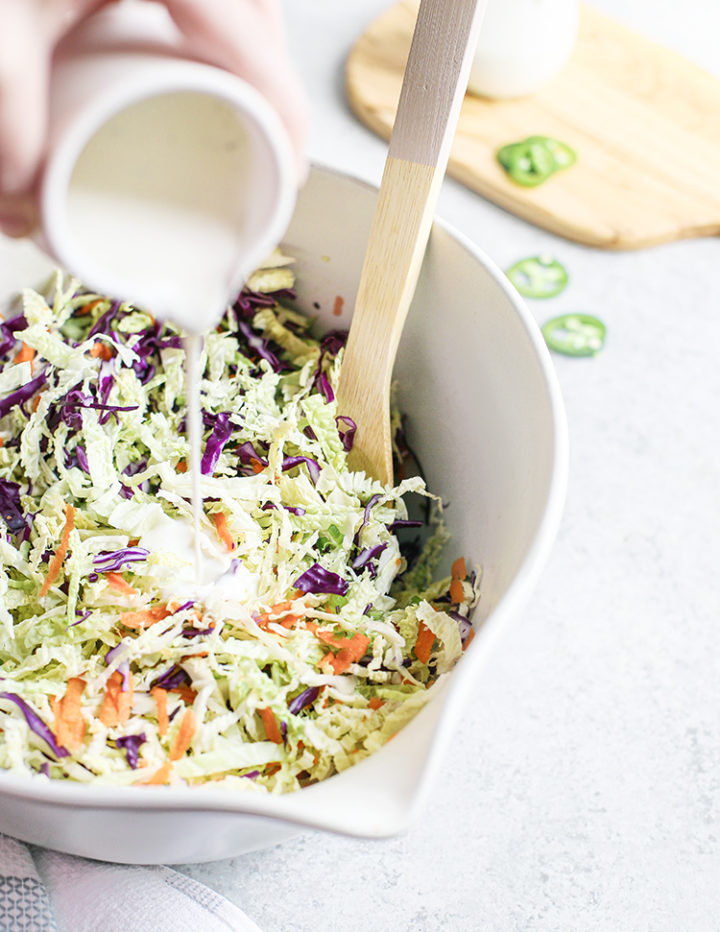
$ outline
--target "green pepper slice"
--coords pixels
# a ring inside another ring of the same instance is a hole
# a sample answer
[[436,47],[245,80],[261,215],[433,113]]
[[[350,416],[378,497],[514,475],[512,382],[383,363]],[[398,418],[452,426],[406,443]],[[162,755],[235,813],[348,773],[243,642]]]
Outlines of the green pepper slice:
[[601,350],[604,344],[606,333],[606,328],[602,321],[592,315],[580,313],[569,313],[553,318],[545,323],[542,328],[542,333],[549,348],[555,352],[574,357],[594,356]]
[[521,141],[508,144],[500,148],[496,154],[499,163],[516,183],[528,187],[537,186],[551,176],[555,171],[569,167],[577,161],[577,155],[570,146],[552,137],[536,135]]
[[514,143],[501,147],[497,153],[497,159],[512,179],[517,183],[523,186],[530,187],[537,186],[548,178],[555,170],[555,163],[554,158],[550,151],[541,143],[532,143],[527,141]]
[[561,169],[569,167],[577,161],[577,155],[573,149],[565,143],[552,137],[544,136],[533,136],[528,138],[527,142],[530,143],[542,144],[551,154],[555,162],[556,169]]
[[561,293],[568,284],[568,273],[561,263],[547,256],[534,256],[517,261],[506,271],[506,275],[519,293],[525,297],[541,299],[553,297]]

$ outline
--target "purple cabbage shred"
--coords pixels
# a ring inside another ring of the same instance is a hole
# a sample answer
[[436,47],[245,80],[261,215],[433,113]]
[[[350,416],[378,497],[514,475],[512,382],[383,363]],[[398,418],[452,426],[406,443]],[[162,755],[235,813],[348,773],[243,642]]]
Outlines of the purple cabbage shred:
[[309,687],[291,700],[288,706],[289,710],[292,714],[298,714],[301,710],[314,702],[317,698],[320,691],[319,687]]
[[140,733],[135,735],[129,735],[121,737],[115,739],[116,746],[124,750],[128,764],[133,769],[137,769],[139,758],[139,748],[146,741],[146,737],[144,733]]
[[348,582],[338,575],[326,569],[316,562],[293,582],[294,587],[302,591],[317,594],[328,594],[345,595],[349,588]]
[[11,533],[15,534],[21,530],[25,530],[28,526],[22,510],[20,498],[20,489],[19,484],[0,479],[0,514]]
[[0,699],[5,699],[14,703],[19,707],[25,718],[30,730],[45,741],[57,758],[68,757],[70,752],[65,748],[57,744],[55,737],[51,730],[27,704],[22,698],[11,692],[1,692]]
[[93,566],[100,573],[113,572],[118,571],[128,564],[136,562],[142,562],[146,560],[149,555],[149,551],[141,546],[123,548],[117,551],[102,551],[93,557]]
[[224,447],[231,436],[233,431],[233,426],[230,421],[230,415],[227,413],[221,413],[217,417],[211,434],[207,441],[201,464],[201,473],[204,475],[212,475]]

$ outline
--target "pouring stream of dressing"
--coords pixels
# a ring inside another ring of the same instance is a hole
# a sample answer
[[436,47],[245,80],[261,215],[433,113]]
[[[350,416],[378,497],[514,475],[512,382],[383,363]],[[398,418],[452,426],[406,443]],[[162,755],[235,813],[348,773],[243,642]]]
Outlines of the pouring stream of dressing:
[[[219,320],[238,284],[238,260],[253,254],[257,230],[263,228],[265,204],[257,205],[259,194],[249,195],[250,180],[258,173],[257,137],[227,101],[212,96],[191,92],[172,92],[135,102],[108,120],[87,143],[75,164],[67,195],[67,233],[75,250],[95,272],[96,283],[105,290],[121,276],[126,285],[117,291],[185,329],[187,430],[190,452],[188,466],[192,483],[195,582],[199,591],[209,585],[204,563],[218,581],[226,572],[232,561],[230,553],[220,562],[203,554],[203,501],[201,491],[201,446],[203,427],[200,393],[202,335]],[[178,528],[177,541],[167,528],[156,536],[158,545],[187,558],[183,532]]]

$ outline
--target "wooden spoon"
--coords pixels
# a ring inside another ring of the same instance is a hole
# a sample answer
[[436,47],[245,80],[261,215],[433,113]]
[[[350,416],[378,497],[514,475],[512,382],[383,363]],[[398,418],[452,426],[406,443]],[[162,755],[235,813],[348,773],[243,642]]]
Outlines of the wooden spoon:
[[405,318],[413,296],[432,223],[434,211],[469,74],[486,0],[421,0],[363,267],[338,389],[338,413],[351,417],[358,426],[349,460],[351,469],[361,469],[388,485],[393,478],[390,424],[390,387],[394,361]]

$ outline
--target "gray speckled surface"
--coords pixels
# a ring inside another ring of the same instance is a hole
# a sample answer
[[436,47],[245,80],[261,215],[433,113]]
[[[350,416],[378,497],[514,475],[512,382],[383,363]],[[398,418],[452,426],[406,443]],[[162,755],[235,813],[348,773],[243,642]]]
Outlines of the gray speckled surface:
[[[519,221],[452,182],[445,183],[438,212],[474,240],[503,268],[520,256],[548,251],[562,260],[573,277],[566,293],[549,303],[530,304],[539,322],[573,308],[599,314],[608,324],[607,348],[594,361],[554,357],[568,411],[572,457],[567,505],[556,548],[527,611],[498,646],[477,687],[434,790],[434,803],[407,835],[381,843],[309,834],[272,849],[221,862],[181,868],[239,904],[266,932],[480,930],[709,932],[720,928],[720,441],[720,242],[716,239],[688,241],[631,253],[606,253],[570,244]],[[313,105],[311,157],[378,182],[386,147],[349,114],[342,94],[342,64],[354,37],[387,4],[382,0],[285,0],[292,45]],[[720,4],[706,0],[671,2],[603,0],[596,5],[719,74]]]

